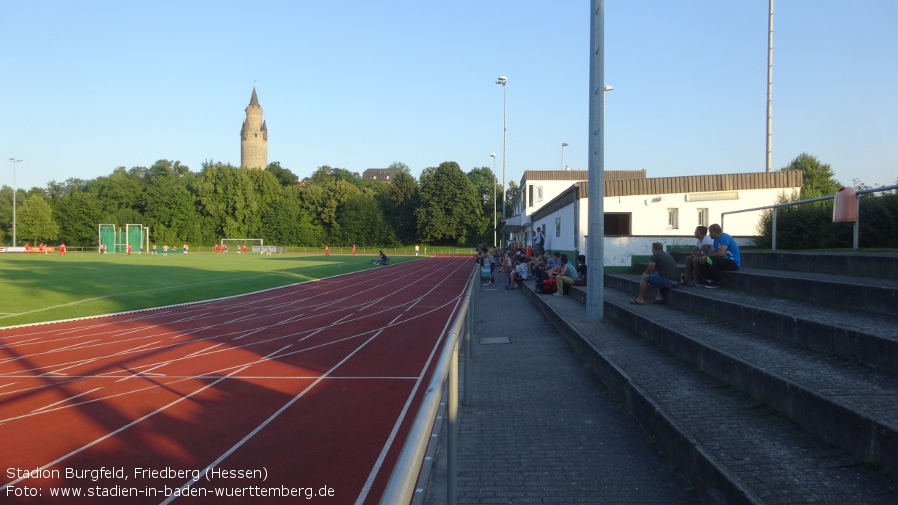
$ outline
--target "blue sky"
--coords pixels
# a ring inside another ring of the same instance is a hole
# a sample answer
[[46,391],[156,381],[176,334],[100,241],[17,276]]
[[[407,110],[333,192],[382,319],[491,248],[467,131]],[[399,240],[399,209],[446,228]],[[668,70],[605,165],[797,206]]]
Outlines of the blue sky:
[[[304,178],[323,164],[359,172],[400,161],[415,174],[444,161],[457,161],[464,171],[493,164],[490,153],[497,153],[496,168],[501,180],[503,96],[495,78],[507,75],[507,180],[519,181],[524,171],[561,168],[561,143],[566,142],[564,165],[586,170],[588,137],[589,1],[459,0],[453,2],[321,0],[235,2],[225,1],[0,1],[5,22],[0,33],[0,94],[4,99],[0,138],[0,184],[12,186],[11,156],[23,159],[16,172],[18,187],[46,186],[49,181],[106,176],[116,167],[148,166],[160,159],[178,160],[198,172],[204,160],[240,163],[239,132],[254,83],[269,129],[269,158]],[[606,96],[605,170],[646,170],[649,177],[764,171],[768,1],[605,1],[605,81],[616,88]],[[895,0],[796,0],[777,2],[774,21],[773,170],[780,169],[804,151],[831,165],[841,183],[894,184],[898,176],[898,4]]]

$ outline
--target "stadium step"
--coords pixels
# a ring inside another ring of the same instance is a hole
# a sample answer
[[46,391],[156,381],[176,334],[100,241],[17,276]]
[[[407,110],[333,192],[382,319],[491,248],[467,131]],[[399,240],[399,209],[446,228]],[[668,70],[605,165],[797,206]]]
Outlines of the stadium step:
[[[628,303],[638,289],[638,274],[606,274],[603,323],[586,323],[584,289],[572,289],[572,296],[562,298],[529,293],[538,307],[550,318],[672,462],[694,484],[702,499],[710,503],[794,503],[799,502],[898,503],[898,324],[893,297],[891,313],[866,313],[848,303],[824,307],[810,287],[826,273],[786,271],[780,263],[767,261],[763,268],[747,267],[728,275],[723,290],[684,286],[673,290],[667,304],[635,306]],[[859,285],[874,290],[890,290],[896,278],[868,278],[844,275],[824,280],[845,293]],[[761,277],[790,278],[788,290],[770,282],[762,295],[745,286],[762,284]],[[802,259],[777,252],[778,262],[795,263]],[[854,264],[852,272],[865,269]]]

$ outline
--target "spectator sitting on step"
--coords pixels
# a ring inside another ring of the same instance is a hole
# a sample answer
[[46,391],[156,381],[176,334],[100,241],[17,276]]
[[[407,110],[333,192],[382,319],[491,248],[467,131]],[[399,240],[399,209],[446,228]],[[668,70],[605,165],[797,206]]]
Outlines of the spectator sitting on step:
[[574,266],[569,262],[566,254],[561,254],[560,259],[561,263],[555,276],[556,282],[556,292],[553,296],[564,296],[564,285],[573,285],[579,278],[578,274]]
[[527,258],[518,258],[514,269],[509,274],[509,283],[505,289],[509,290],[517,288],[520,282],[526,280],[530,277]]
[[670,289],[677,286],[680,274],[674,258],[669,254],[663,250],[663,244],[656,242],[652,244],[652,254],[647,268],[643,274],[640,281],[639,296],[629,302],[638,306],[644,304],[646,291],[649,285],[658,288],[658,293],[652,304],[661,304],[665,302],[665,295],[669,293]]
[[531,277],[537,275],[538,272],[546,267],[546,258],[544,253],[539,253],[534,255],[534,256],[529,263],[529,273]]
[[741,264],[739,247],[734,239],[728,233],[723,233],[719,224],[712,224],[708,229],[709,234],[713,240],[713,245],[711,250],[705,257],[705,262],[701,263],[702,272],[707,279],[705,287],[712,288],[717,288],[721,286],[721,271],[735,271],[739,269]]
[[576,270],[579,278],[575,281],[574,285],[582,286],[586,286],[587,274],[587,270],[586,259],[585,255],[577,255],[577,263]]
[[705,257],[711,249],[713,245],[713,240],[708,234],[708,228],[704,226],[699,226],[695,228],[694,237],[698,240],[690,255],[686,258],[685,267],[685,286],[705,285],[705,278],[702,273],[700,265],[707,260]]
[[539,271],[539,275],[537,278],[538,281],[541,281],[550,277],[556,274],[560,268],[562,255],[559,251],[555,251],[552,256],[547,259],[545,268]]

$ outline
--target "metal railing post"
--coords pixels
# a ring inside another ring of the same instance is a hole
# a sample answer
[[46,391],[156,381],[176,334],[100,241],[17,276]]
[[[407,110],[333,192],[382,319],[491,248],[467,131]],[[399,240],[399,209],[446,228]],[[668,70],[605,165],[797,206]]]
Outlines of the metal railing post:
[[773,208],[772,211],[772,250],[776,251],[776,243],[777,221],[777,208]]
[[457,343],[452,353],[449,369],[448,394],[448,414],[449,422],[448,426],[447,479],[447,499],[448,505],[457,505],[458,454],[458,437],[459,433],[458,410],[458,362],[459,345]]

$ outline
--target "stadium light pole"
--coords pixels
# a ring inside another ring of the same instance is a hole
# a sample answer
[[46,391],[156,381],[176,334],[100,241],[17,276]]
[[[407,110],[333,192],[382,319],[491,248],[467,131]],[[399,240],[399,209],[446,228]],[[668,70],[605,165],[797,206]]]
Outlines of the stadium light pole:
[[497,181],[495,169],[496,159],[496,155],[497,154],[493,153],[489,156],[493,159],[493,173],[494,177],[493,192],[493,202],[494,224],[494,248],[498,247],[497,246],[497,191],[496,187],[497,185]]
[[568,146],[569,144],[565,142],[562,142],[561,147],[561,165],[560,169],[564,171],[564,148]]
[[507,145],[506,141],[507,135],[507,94],[506,90],[507,76],[501,76],[497,79],[496,84],[501,85],[503,89],[503,193],[503,202],[502,209],[503,219],[506,218],[506,162]]
[[772,82],[773,60],[773,32],[774,10],[774,0],[769,0],[768,25],[768,45],[767,100],[766,148],[766,172],[771,172],[772,158]]
[[[588,182],[587,260],[588,278],[599,282],[588,282],[586,301],[587,323],[601,323],[604,318],[604,292],[603,288],[604,270],[604,132],[604,96],[609,90],[604,81],[604,50],[605,46],[604,27],[604,0],[590,0],[590,7],[589,98]],[[599,106],[599,92],[602,92],[602,107]]]
[[13,221],[12,225],[13,243],[13,247],[17,247],[16,224],[16,198],[17,194],[16,177],[16,164],[24,160],[16,159],[11,157],[9,160],[13,166]]

